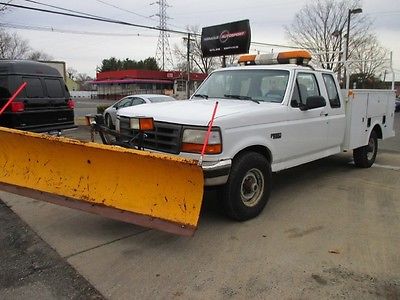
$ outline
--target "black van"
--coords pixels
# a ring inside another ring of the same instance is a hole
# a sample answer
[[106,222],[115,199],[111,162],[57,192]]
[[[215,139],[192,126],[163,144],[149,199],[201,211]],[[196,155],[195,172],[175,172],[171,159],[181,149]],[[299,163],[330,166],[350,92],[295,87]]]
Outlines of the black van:
[[33,61],[21,60],[0,60],[0,109],[5,105],[7,101],[23,82],[28,82],[25,88],[0,117],[0,126],[36,132],[58,132],[66,129],[75,128],[74,121],[74,101],[71,100],[69,92],[60,73],[55,69],[43,63]]

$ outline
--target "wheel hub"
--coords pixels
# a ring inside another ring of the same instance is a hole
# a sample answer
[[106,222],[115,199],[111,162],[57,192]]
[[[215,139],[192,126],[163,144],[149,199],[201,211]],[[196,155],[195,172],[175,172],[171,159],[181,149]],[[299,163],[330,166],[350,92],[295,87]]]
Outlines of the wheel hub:
[[367,158],[368,160],[372,160],[375,152],[375,141],[372,137],[371,139],[370,137],[367,149]]
[[257,169],[250,169],[243,178],[241,185],[241,197],[242,201],[246,206],[251,207],[256,205],[260,200],[263,194],[264,186],[264,177],[261,171]]

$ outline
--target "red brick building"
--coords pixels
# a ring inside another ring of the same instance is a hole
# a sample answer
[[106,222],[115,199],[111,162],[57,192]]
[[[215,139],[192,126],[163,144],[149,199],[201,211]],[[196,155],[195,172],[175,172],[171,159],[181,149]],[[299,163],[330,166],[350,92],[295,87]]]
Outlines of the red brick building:
[[[184,98],[186,94],[186,83],[187,77],[186,73],[178,71],[164,71],[142,70],[123,70],[119,71],[114,71],[100,72],[96,74],[96,79],[90,82],[96,87],[99,98],[118,99],[129,94],[135,94],[156,93],[173,95],[178,98]],[[190,90],[192,93],[206,77],[208,75],[201,73],[190,73]]]

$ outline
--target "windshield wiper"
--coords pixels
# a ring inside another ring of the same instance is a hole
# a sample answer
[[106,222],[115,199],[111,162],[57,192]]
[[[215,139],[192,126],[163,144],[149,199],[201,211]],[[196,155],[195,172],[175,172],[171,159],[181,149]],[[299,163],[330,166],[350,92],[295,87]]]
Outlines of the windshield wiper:
[[248,96],[238,95],[224,94],[224,97],[229,98],[243,100],[249,100],[254,102],[260,104],[260,102],[258,100],[254,99],[253,98]]
[[204,94],[196,94],[192,96],[195,97],[199,97],[204,99],[208,99],[209,98],[208,95]]

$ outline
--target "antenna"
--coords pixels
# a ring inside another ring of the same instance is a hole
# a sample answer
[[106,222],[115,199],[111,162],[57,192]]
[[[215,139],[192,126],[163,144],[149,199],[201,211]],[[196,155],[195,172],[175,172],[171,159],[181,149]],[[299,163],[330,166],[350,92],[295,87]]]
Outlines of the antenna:
[[172,69],[173,67],[173,63],[171,51],[169,44],[169,34],[167,31],[167,19],[171,19],[167,15],[166,11],[169,6],[166,0],[158,0],[150,5],[157,4],[159,5],[159,13],[155,15],[159,18],[159,30],[160,28],[159,34],[156,52],[156,60],[159,66],[164,70],[167,68]]

